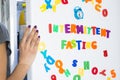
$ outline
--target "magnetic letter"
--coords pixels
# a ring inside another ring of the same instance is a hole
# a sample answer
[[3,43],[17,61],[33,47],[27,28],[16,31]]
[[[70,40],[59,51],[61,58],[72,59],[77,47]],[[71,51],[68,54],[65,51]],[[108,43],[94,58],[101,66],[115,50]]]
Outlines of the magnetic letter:
[[51,0],[45,0],[45,1],[47,5],[46,7],[47,9],[52,8],[52,5],[50,4],[51,2]]
[[81,80],[81,79],[80,75],[75,75],[73,78],[73,80]]
[[111,74],[112,78],[116,78],[116,74],[115,70],[111,70]]
[[95,75],[99,72],[98,71],[97,67],[93,67],[95,68],[92,68],[92,74]]
[[56,75],[52,75],[51,78],[51,80],[57,80],[56,77]]
[[67,68],[64,72],[67,78],[68,77],[71,75],[71,74],[69,70]]
[[99,4],[102,3],[102,0],[97,0],[95,1],[99,3]]
[[64,40],[61,40],[61,49],[64,49],[65,45],[66,47],[66,42],[68,41]]
[[84,68],[85,70],[89,70],[90,66],[90,65],[89,61],[84,61]]
[[101,75],[106,76],[106,72],[105,74],[106,70],[104,70],[100,72]]
[[91,46],[92,46],[93,49],[97,49],[97,42],[95,41],[93,41]]
[[48,64],[53,65],[55,62],[55,60],[50,56],[48,56],[46,60]]
[[111,78],[109,77],[107,77],[107,80],[111,80]]
[[56,67],[59,68],[59,73],[62,74],[64,73],[64,69],[62,68],[63,64],[61,60],[57,60],[55,63]]
[[50,69],[46,64],[45,62],[44,66],[47,73],[49,71],[47,70],[51,70]]
[[107,9],[103,9],[102,11],[102,15],[105,17],[107,17],[108,13]]
[[40,42],[38,46],[38,50],[41,51],[45,50],[46,46],[44,42]]
[[104,50],[103,53],[104,53],[104,57],[107,57],[108,55],[108,54],[107,50]]
[[61,0],[63,4],[68,4],[68,0]]
[[81,77],[84,76],[84,69],[83,68],[79,68],[78,73]]
[[97,4],[95,6],[96,11],[100,12],[101,11],[100,8],[101,10],[101,5]]
[[49,33],[52,33],[52,24],[49,24],[48,27],[49,29]]
[[41,53],[44,57],[45,59],[47,56],[47,50],[43,50],[45,51],[41,51]]
[[77,66],[77,62],[79,62],[77,60],[73,60],[73,62],[72,66],[75,67]]
[[48,5],[44,4],[40,7],[41,11],[42,12],[46,11],[46,6]]

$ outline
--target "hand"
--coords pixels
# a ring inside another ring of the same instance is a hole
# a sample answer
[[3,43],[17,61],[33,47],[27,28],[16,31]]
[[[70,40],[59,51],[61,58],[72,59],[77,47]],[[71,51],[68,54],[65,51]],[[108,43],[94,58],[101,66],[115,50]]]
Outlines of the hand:
[[25,32],[21,41],[20,44],[19,51],[20,49],[19,63],[20,64],[25,64],[29,66],[32,64],[36,56],[39,42],[40,40],[40,36],[38,36],[38,30],[36,30],[37,26],[33,26],[35,27],[31,29],[33,30],[30,32],[30,26],[27,27],[29,28],[26,28]]

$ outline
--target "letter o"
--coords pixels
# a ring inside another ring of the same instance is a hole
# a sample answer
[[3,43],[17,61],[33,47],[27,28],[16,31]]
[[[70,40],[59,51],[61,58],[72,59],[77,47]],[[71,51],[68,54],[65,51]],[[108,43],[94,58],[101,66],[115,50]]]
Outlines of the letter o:
[[103,9],[102,11],[102,15],[105,17],[109,16],[108,15],[108,13],[107,9]]
[[97,67],[93,67],[92,70],[92,74],[95,75],[99,72],[98,71]]
[[40,51],[41,51],[45,50],[46,46],[44,42],[39,42],[38,49]]

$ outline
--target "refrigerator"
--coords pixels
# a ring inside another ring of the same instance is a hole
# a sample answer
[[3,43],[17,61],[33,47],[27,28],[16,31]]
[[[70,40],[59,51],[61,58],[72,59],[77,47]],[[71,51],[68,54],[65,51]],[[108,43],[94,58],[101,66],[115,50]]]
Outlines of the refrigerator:
[[[119,31],[120,29],[119,24],[120,18],[119,13],[120,15],[119,5],[120,1],[118,0],[109,1],[105,0],[25,0],[26,4],[26,8],[25,13],[26,24],[24,25],[29,25],[33,26],[37,25],[37,29],[39,30],[40,40],[37,55],[34,61],[27,74],[27,76],[26,80],[88,80],[86,79],[93,80],[119,80],[120,78],[120,58],[119,49],[120,42]],[[16,52],[18,52],[17,36],[18,32],[17,32],[19,27],[15,27],[18,26],[17,13],[16,1],[12,2],[11,0],[10,3],[15,5],[10,5],[10,15],[10,26],[14,26],[10,28],[10,34],[12,38],[11,39],[11,43],[15,45],[10,46],[12,47],[13,53],[11,57],[11,61],[12,69],[12,71],[17,63],[18,57],[18,56]]]

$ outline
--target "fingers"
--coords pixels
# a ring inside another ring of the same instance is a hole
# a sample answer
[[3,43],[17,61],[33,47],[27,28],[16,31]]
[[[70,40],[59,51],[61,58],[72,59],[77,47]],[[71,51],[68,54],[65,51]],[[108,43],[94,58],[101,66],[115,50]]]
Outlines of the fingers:
[[34,48],[37,49],[38,49],[39,41],[40,41],[40,37],[39,35],[35,43]]
[[33,46],[33,48],[37,40],[38,36],[38,30],[36,30],[36,31],[33,38],[31,42],[31,46]]
[[30,24],[27,29],[26,27],[26,29],[23,36],[22,41],[24,43],[26,43],[30,30],[30,26],[31,28]]
[[37,28],[37,26],[33,26],[35,27],[31,29],[33,30],[30,32],[30,27],[32,26],[28,26],[28,28],[26,28],[26,29],[23,36],[22,41],[23,44],[27,46],[26,47],[36,48],[35,47],[37,48],[40,40],[40,36],[38,36],[39,31],[35,28]]
[[35,37],[36,30],[37,26],[34,26],[34,27],[29,35],[27,42],[27,45],[30,46],[34,37]]

